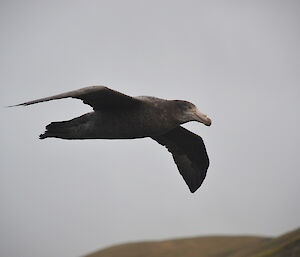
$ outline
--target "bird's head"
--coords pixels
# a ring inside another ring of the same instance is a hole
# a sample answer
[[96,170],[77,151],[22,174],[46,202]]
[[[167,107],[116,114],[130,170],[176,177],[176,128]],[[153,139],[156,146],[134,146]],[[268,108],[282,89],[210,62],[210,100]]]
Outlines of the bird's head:
[[210,126],[211,124],[212,123],[210,118],[205,114],[199,111],[195,105],[187,101],[179,100],[174,100],[174,102],[176,105],[176,106],[178,109],[177,115],[180,121],[180,122],[184,123],[190,121],[197,121],[202,123],[206,125],[206,126]]

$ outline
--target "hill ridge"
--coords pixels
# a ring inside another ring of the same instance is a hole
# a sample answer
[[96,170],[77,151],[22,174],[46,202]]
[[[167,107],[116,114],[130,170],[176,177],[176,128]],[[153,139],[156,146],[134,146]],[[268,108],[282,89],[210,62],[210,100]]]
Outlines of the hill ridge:
[[214,235],[206,236],[194,237],[179,239],[173,239],[154,241],[134,242],[121,244],[105,248],[99,251],[87,255],[84,257],[180,257],[199,257],[197,256],[206,257],[293,257],[300,256],[300,228],[297,229],[277,237],[251,236],[244,235],[240,236],[235,235],[231,236],[212,236]]

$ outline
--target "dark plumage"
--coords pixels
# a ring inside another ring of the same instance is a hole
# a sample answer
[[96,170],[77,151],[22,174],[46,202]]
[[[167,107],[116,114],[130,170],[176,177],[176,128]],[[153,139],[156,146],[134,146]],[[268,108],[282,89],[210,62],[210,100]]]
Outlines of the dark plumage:
[[29,105],[42,102],[70,97],[80,99],[85,103],[91,106],[94,111],[68,121],[53,122],[46,126],[46,131],[40,135],[40,139],[51,137],[66,139],[128,139],[149,137],[166,147],[170,151],[179,170],[191,192],[195,192],[201,185],[205,177],[209,165],[209,161],[204,143],[201,137],[180,126],[180,125],[189,121],[198,121],[208,126],[211,126],[211,121],[207,116],[203,114],[190,102],[178,100],[166,100],[158,98],[145,96],[133,97],[129,96],[103,86],[92,86],[77,90],[31,101],[22,103],[16,106]]

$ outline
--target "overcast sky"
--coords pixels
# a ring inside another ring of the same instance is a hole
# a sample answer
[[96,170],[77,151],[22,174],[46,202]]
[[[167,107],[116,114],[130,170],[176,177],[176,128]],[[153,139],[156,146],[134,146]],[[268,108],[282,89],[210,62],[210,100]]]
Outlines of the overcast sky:
[[185,99],[197,105],[200,111],[208,114],[214,120],[211,128],[195,122],[184,125],[204,138],[211,163],[207,176],[202,186],[194,195],[190,193],[167,150],[150,139],[70,141],[55,139],[38,140],[38,136],[51,121],[67,120],[92,110],[77,100],[60,100],[27,107],[11,108],[0,108],[1,121],[0,200],[0,255],[8,257],[71,257],[83,255],[110,245],[132,241],[151,240],[214,234],[251,234],[275,236],[300,226],[300,160],[299,156],[300,64],[300,1],[161,1],[128,0],[124,1],[18,1],[8,0],[0,3],[0,69],[1,105],[6,106],[91,85],[105,85],[133,96],[148,95],[171,99]]

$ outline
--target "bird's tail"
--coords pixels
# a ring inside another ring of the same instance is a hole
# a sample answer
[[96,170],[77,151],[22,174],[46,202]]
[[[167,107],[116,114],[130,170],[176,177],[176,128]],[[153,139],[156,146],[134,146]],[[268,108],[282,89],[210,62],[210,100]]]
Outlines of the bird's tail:
[[68,121],[63,121],[59,122],[52,122],[46,126],[46,131],[38,137],[40,138],[38,139],[44,139],[49,137],[62,138],[66,139],[68,138],[70,125]]

